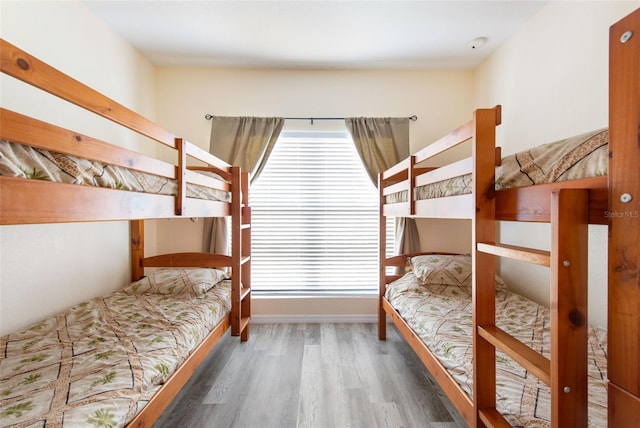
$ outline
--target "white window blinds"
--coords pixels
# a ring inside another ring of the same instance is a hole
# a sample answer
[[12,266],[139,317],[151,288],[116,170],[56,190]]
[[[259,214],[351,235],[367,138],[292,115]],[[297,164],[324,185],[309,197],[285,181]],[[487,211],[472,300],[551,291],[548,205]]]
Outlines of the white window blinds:
[[[301,133],[283,132],[258,179],[252,184],[250,199],[252,207],[252,287],[255,291],[276,292],[309,292],[318,293],[377,290],[378,283],[378,193],[365,171],[348,133]],[[388,223],[388,255],[393,251],[393,220]]]

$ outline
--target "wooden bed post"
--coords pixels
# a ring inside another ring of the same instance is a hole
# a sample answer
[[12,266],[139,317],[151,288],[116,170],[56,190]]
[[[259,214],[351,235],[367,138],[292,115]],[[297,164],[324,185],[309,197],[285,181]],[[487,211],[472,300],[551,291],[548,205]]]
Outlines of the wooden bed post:
[[[240,167],[235,166],[231,168],[232,199],[231,206],[232,228],[231,233],[232,244],[231,255],[232,259],[231,290],[232,307],[231,314],[231,336],[241,336],[241,341],[247,341],[251,306],[250,270],[251,254],[250,237],[251,225],[245,221],[250,219],[250,210],[248,204],[249,178],[248,174],[242,175]],[[242,183],[243,177],[247,182]]]
[[136,281],[140,279],[144,276],[144,270],[142,262],[144,258],[144,220],[130,220],[130,235],[131,257],[131,280]]
[[241,240],[241,276],[242,282],[241,305],[241,341],[247,341],[249,333],[249,321],[251,313],[251,257],[252,253],[251,244],[251,208],[249,204],[250,175],[247,171],[242,174],[242,200],[241,233],[240,242]]
[[588,212],[589,191],[580,189],[564,189],[552,192],[551,211],[552,215],[551,224],[552,241],[551,256],[550,318],[551,324],[551,363],[550,367],[551,383],[551,426],[555,428],[574,427],[586,427],[588,398],[587,382],[588,310],[587,300],[588,268]]
[[378,176],[378,188],[380,201],[379,204],[379,281],[378,312],[378,335],[380,340],[386,340],[386,313],[383,307],[383,299],[386,289],[386,218],[384,214],[384,193],[383,195],[384,186],[381,172]]
[[609,209],[607,217],[610,221],[609,235],[608,306],[608,425],[612,427],[635,426],[640,420],[640,249],[640,45],[640,8],[615,24],[610,28],[609,103],[609,145],[610,149],[609,168]]
[[176,169],[176,177],[178,180],[177,194],[175,200],[175,211],[176,215],[181,216],[186,215],[186,190],[187,182],[186,178],[187,162],[187,157],[186,142],[181,138],[175,138],[175,144],[178,154],[178,161]]
[[478,334],[479,326],[495,326],[495,259],[492,255],[478,251],[478,243],[495,244],[496,234],[495,209],[495,134],[496,124],[500,122],[499,117],[499,109],[479,109],[474,112],[473,160],[474,202],[472,241],[474,246],[472,251],[474,272],[473,279],[473,329],[474,333],[473,344],[473,391],[475,414],[475,425],[485,426],[486,415],[496,412],[496,387],[495,346]]

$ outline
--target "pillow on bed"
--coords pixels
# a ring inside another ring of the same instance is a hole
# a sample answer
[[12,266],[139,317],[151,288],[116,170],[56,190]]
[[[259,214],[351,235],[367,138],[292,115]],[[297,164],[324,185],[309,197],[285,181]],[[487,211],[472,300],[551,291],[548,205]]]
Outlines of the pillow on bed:
[[[424,255],[422,256],[416,256],[411,258],[411,266],[416,277],[426,284],[466,286],[471,287],[472,283],[472,259],[470,255]],[[500,277],[496,275],[496,285],[500,288],[506,286]]]
[[222,281],[228,278],[225,272],[216,269],[206,268],[183,269],[175,268],[163,268],[155,271],[150,275],[132,283],[123,290],[130,294],[141,294],[150,293],[167,295],[188,293],[197,296],[202,296],[217,284]]
[[416,277],[420,279],[423,283],[431,283],[447,285],[471,286],[472,276],[472,265],[470,256],[462,255],[439,255],[430,255],[416,256],[411,258],[411,263],[412,269]]

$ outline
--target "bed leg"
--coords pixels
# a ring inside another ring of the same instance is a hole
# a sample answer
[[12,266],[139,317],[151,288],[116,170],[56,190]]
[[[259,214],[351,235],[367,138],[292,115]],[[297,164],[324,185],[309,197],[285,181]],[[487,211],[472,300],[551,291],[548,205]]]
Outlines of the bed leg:
[[386,340],[386,314],[383,308],[382,309],[382,305],[381,301],[379,306],[378,321],[378,335],[380,340]]

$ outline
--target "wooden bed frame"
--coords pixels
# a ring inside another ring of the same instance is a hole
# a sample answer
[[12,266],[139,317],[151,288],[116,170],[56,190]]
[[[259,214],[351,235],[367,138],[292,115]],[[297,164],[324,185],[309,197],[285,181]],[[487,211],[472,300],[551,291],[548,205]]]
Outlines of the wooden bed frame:
[[[132,281],[142,278],[146,267],[231,267],[232,309],[160,389],[143,409],[128,425],[134,427],[151,426],[228,329],[243,341],[248,340],[251,305],[251,210],[248,204],[249,176],[238,167],[232,166],[87,86],[41,61],[0,38],[0,67],[2,72],[91,112],[171,149],[178,161],[170,163],[148,156],[2,108],[0,112],[0,139],[123,167],[175,180],[178,186],[177,196],[162,195],[0,176],[0,225],[7,225],[71,222],[129,220],[131,235],[131,261]],[[226,217],[232,218],[232,252],[231,256],[206,253],[183,253],[144,257],[144,219],[168,218]],[[231,193],[231,202],[211,201],[187,197],[187,184],[194,184]],[[213,172],[222,177],[222,181],[200,174],[201,170]],[[197,162],[199,166],[188,166],[188,160]]]
[[[388,315],[442,388],[469,426],[510,426],[496,408],[495,351],[502,351],[551,387],[551,418],[553,427],[583,427],[587,425],[587,272],[588,224],[609,224],[609,320],[608,331],[609,427],[633,426],[640,418],[640,278],[638,274],[640,233],[640,90],[640,9],[630,15],[612,26],[610,36],[610,153],[609,176],[495,191],[495,167],[500,163],[500,151],[495,146],[495,128],[501,121],[500,107],[476,110],[472,120],[381,174],[379,178],[380,206],[380,237],[379,338],[386,339],[386,319]],[[387,267],[405,267],[408,255],[386,258],[386,216],[472,219],[473,249],[473,327],[474,331],[473,400],[465,393],[385,298],[386,285],[400,276],[387,274]],[[551,359],[545,358],[495,326],[495,256],[509,258],[550,267]],[[551,251],[542,251],[496,243],[496,222],[501,220],[551,223]],[[473,194],[425,200],[414,200],[414,187],[469,173],[473,174]],[[438,168],[421,168],[420,163],[471,139],[473,157]],[[408,202],[388,204],[385,197],[400,191],[407,191]],[[631,30],[635,36],[621,43],[622,34]],[[630,213],[617,216],[611,213]]]

